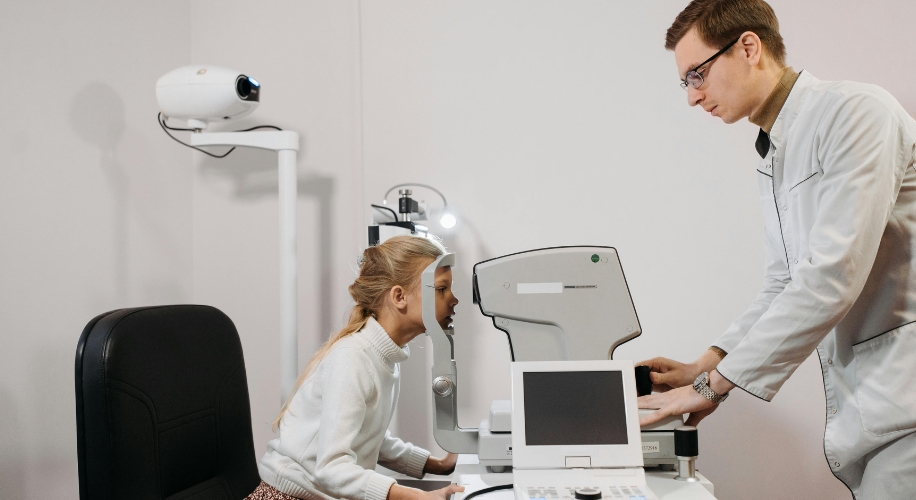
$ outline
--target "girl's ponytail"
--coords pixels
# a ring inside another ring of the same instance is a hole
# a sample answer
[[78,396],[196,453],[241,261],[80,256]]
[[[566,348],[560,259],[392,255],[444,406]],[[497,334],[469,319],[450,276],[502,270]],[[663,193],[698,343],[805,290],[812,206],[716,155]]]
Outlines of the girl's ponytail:
[[299,388],[315,370],[336,342],[364,328],[370,318],[377,318],[377,313],[384,305],[388,291],[399,285],[410,291],[419,284],[422,271],[434,260],[446,252],[438,242],[425,238],[414,236],[398,236],[389,239],[379,245],[367,248],[359,259],[360,275],[349,287],[349,292],[355,303],[351,310],[348,322],[342,329],[332,334],[328,340],[318,349],[302,371],[295,386],[289,395],[273,425],[277,429],[282,418],[287,411],[290,403]]

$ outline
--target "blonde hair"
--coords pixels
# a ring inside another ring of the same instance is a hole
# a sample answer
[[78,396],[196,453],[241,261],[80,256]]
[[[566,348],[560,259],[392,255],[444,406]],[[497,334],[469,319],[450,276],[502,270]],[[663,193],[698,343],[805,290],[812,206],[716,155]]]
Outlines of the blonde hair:
[[348,289],[355,303],[351,310],[347,324],[340,330],[330,335],[329,339],[321,346],[306,365],[273,424],[273,428],[278,428],[282,418],[287,411],[290,403],[299,388],[315,370],[336,342],[362,329],[370,318],[376,318],[379,311],[384,305],[388,293],[394,286],[400,286],[411,292],[419,284],[423,270],[434,260],[445,253],[444,247],[436,241],[416,236],[396,236],[378,245],[365,249],[359,261],[361,273]]

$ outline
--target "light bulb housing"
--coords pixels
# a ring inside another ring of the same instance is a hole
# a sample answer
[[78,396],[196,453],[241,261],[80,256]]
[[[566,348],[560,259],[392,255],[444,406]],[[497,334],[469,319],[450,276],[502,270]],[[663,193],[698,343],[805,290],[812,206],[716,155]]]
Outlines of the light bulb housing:
[[440,225],[444,228],[449,229],[454,227],[457,223],[457,219],[454,214],[447,210],[444,210],[440,217]]

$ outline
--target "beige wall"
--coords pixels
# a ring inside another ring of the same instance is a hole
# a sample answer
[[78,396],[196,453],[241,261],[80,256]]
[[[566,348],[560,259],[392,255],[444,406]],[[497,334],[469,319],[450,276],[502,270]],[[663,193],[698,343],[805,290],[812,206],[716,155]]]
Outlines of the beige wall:
[[[728,128],[686,105],[669,54],[662,49],[664,30],[685,2],[549,1],[268,1],[186,1],[147,3],[95,2],[6,2],[0,22],[0,69],[20,82],[0,121],[0,319],[0,498],[77,497],[72,367],[75,344],[82,326],[95,314],[121,306],[190,302],[217,305],[234,320],[242,336],[251,395],[256,450],[262,454],[279,403],[276,160],[274,153],[239,150],[220,162],[188,151],[167,139],[153,121],[155,80],[170,69],[191,62],[225,65],[255,76],[265,85],[261,106],[253,115],[224,129],[267,123],[299,131],[303,138],[299,161],[300,358],[305,361],[324,335],[344,322],[357,254],[364,244],[368,207],[396,182],[425,182],[442,189],[461,218],[457,229],[442,235],[459,260],[456,273],[461,424],[476,427],[491,399],[509,396],[506,339],[470,303],[470,268],[477,261],[515,251],[564,244],[612,245],[619,251],[645,335],[619,349],[615,357],[641,359],[658,354],[688,361],[700,353],[747,305],[760,283],[762,264],[761,219],[754,188],[754,127],[744,122]],[[715,482],[720,498],[843,498],[846,490],[831,477],[821,450],[824,400],[817,363],[809,359],[770,404],[738,392],[701,426],[701,470]],[[916,4],[905,0],[774,2],[793,66],[825,79],[851,79],[881,84],[916,115],[912,35],[906,23],[916,15]],[[393,428],[406,437],[436,449],[429,432],[428,345],[421,337],[404,367],[401,404]],[[417,194],[435,207],[436,197],[418,188]]]
[[0,71],[4,93],[0,123],[0,393],[0,498],[74,498],[78,497],[73,369],[75,348],[83,326],[97,314],[119,307],[192,301],[191,153],[165,139],[156,122],[155,81],[160,75],[189,61],[190,28],[187,2],[4,2],[0,22]]

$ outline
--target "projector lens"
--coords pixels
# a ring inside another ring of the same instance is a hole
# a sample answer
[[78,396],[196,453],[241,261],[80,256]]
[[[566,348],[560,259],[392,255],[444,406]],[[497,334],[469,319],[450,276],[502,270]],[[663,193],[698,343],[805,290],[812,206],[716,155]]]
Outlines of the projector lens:
[[240,98],[245,99],[250,95],[252,87],[247,76],[241,75],[237,78],[236,87],[237,93]]

